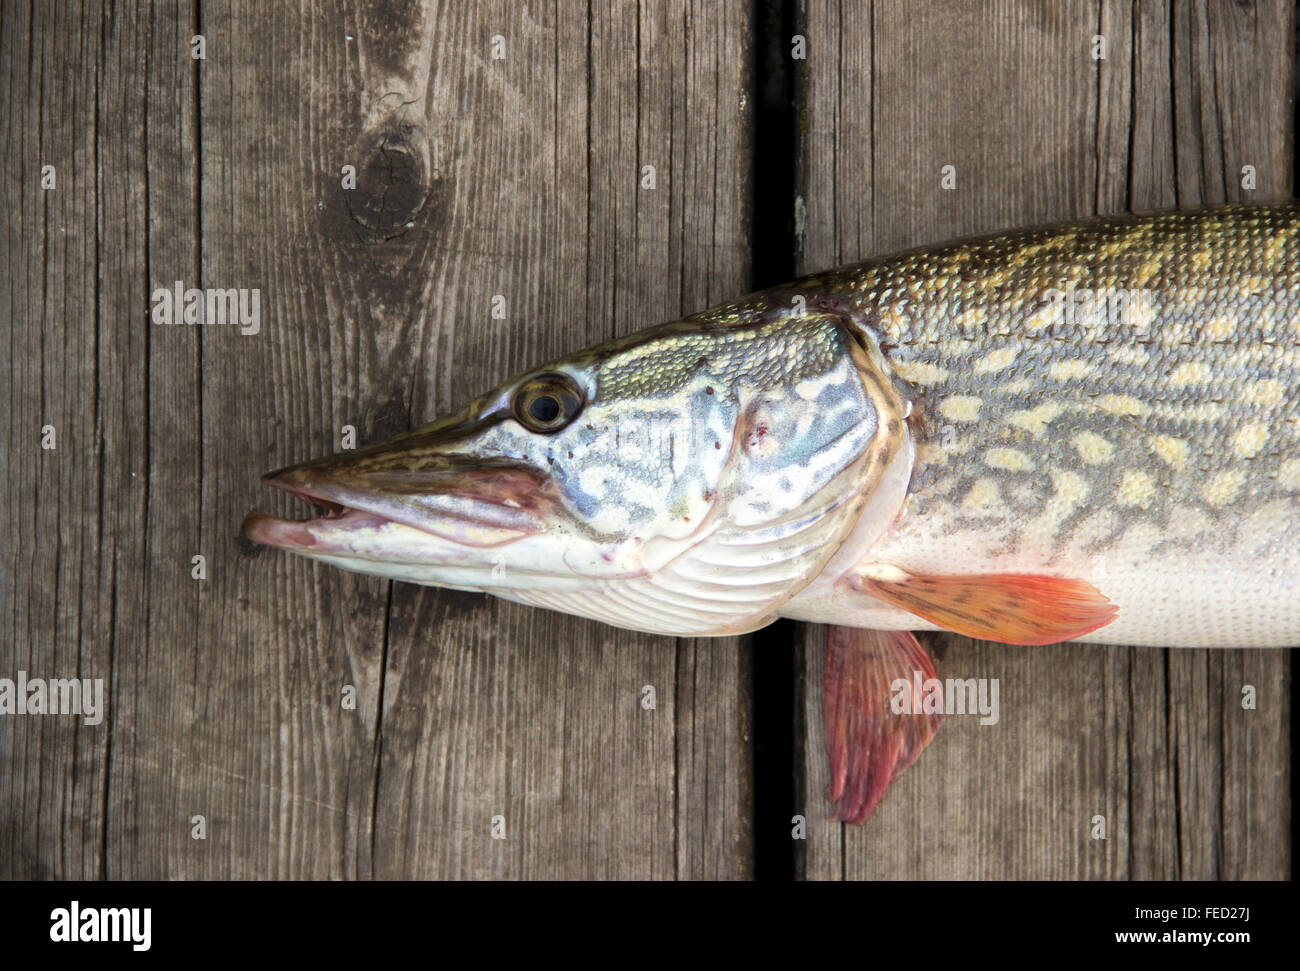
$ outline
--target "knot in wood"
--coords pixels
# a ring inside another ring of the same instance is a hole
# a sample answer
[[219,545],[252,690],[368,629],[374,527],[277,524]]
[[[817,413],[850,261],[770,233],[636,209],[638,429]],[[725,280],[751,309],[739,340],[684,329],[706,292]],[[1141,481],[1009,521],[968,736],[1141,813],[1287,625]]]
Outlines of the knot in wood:
[[358,145],[357,188],[345,193],[349,214],[373,243],[400,237],[410,230],[426,207],[431,192],[427,154],[419,149],[420,130],[417,126],[395,120],[379,129],[364,135]]

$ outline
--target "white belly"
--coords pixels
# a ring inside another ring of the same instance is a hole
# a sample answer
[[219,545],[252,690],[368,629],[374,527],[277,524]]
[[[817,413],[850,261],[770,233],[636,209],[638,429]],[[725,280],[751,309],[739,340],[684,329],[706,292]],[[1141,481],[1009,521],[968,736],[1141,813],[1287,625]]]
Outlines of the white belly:
[[[1055,523],[1043,522],[1039,531],[1027,530],[1015,551],[1004,550],[996,531],[956,530],[941,504],[933,504],[924,515],[909,515],[870,549],[866,561],[887,564],[918,574],[1035,573],[1087,580],[1120,608],[1113,623],[1078,640],[1093,643],[1183,647],[1300,647],[1300,507],[1290,501],[1272,502],[1241,519],[1229,543],[1214,523],[1189,522],[1172,546],[1169,537],[1140,524],[1128,528],[1100,550],[1095,547],[1106,523],[1101,513],[1095,531],[1079,530],[1068,548],[1052,553]],[[785,604],[781,616],[807,621],[878,629],[934,630],[933,624],[838,583],[820,585]]]

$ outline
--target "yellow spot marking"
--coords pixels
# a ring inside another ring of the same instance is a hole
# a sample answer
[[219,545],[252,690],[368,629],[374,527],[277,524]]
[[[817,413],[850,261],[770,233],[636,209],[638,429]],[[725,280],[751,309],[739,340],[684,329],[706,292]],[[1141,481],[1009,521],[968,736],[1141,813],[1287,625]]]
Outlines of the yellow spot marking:
[[1236,453],[1243,458],[1252,458],[1257,455],[1270,436],[1268,430],[1265,426],[1258,424],[1251,424],[1242,427],[1233,437],[1233,447]]
[[1086,481],[1076,473],[1066,470],[1053,469],[1050,474],[1054,484],[1055,492],[1053,501],[1061,507],[1058,511],[1064,514],[1080,504],[1086,499],[1089,490]]
[[1033,388],[1033,382],[1029,379],[1018,379],[1001,386],[1003,394],[1010,396],[1026,393]]
[[1216,474],[1201,490],[1201,496],[1210,506],[1221,506],[1231,502],[1235,499],[1245,479],[1244,471],[1237,469],[1229,469]]
[[922,466],[934,464],[942,464],[947,461],[948,453],[937,444],[929,442],[921,442],[916,445],[915,460],[918,466]]
[[1016,449],[999,447],[989,449],[984,456],[986,464],[992,467],[1012,471],[1028,471],[1033,468],[1033,464],[1028,456]]
[[984,282],[985,288],[989,290],[995,290],[1003,286],[1009,278],[1009,270],[1006,266],[990,273],[986,278]]
[[1262,407],[1274,406],[1283,402],[1284,390],[1282,383],[1274,379],[1263,379],[1255,382],[1247,388],[1246,395],[1248,400],[1252,403]]
[[1049,303],[1026,317],[1023,322],[1023,327],[1027,333],[1036,334],[1053,325],[1061,315],[1060,308],[1056,303]]
[[1138,345],[1113,344],[1108,349],[1107,353],[1110,358],[1121,363],[1133,365],[1144,365],[1150,360],[1150,354],[1146,348]]
[[1149,411],[1149,407],[1144,403],[1130,396],[1122,395],[1104,395],[1095,399],[1094,403],[1097,408],[1112,415],[1142,415]]
[[1270,287],[1269,281],[1259,274],[1252,275],[1241,280],[1241,291],[1244,297],[1261,294]]
[[1217,402],[1201,402],[1191,407],[1186,406],[1174,400],[1174,402],[1162,402],[1162,409],[1165,413],[1187,421],[1198,421],[1202,423],[1211,423],[1225,418],[1228,414],[1227,405]]
[[1203,332],[1206,339],[1213,342],[1227,341],[1236,332],[1237,324],[1235,319],[1220,314],[1209,319],[1204,325]]
[[932,364],[921,362],[914,362],[894,361],[893,366],[896,374],[903,380],[911,383],[924,385],[942,382],[948,378],[949,372],[944,369]]
[[1189,361],[1180,365],[1170,373],[1168,380],[1171,385],[1178,387],[1208,381],[1212,376],[1212,371],[1206,363],[1199,361]]
[[997,483],[991,479],[983,478],[975,482],[961,503],[961,509],[969,515],[982,516],[998,515],[1001,508],[1001,499]]
[[1110,442],[1095,433],[1084,431],[1073,437],[1072,443],[1083,461],[1090,465],[1098,465],[1107,463],[1113,458],[1114,448]]
[[974,365],[973,372],[977,375],[993,373],[1004,369],[1014,362],[1018,355],[1018,350],[1014,347],[1005,347],[988,353]]
[[1186,461],[1189,450],[1186,442],[1173,436],[1163,435],[1156,435],[1151,440],[1151,445],[1156,455],[1169,466],[1176,469],[1182,468]]
[[916,460],[919,465],[942,465],[946,463],[950,456],[960,455],[970,450],[973,444],[973,438],[969,436],[956,438],[951,444],[944,445],[941,441],[925,441],[917,444]]
[[1093,369],[1090,363],[1083,360],[1072,359],[1054,362],[1049,369],[1049,375],[1052,379],[1064,381],[1084,377],[1091,373]]
[[1289,490],[1300,490],[1300,459],[1290,459],[1282,464],[1278,476],[1278,480],[1281,486]]
[[1137,269],[1133,282],[1136,287],[1143,287],[1161,270],[1161,262],[1158,256],[1154,256]]
[[1212,257],[1208,250],[1198,250],[1192,255],[1193,265],[1199,269],[1205,269],[1210,266]]
[[1013,426],[1037,436],[1043,434],[1048,424],[1061,414],[1062,408],[1058,405],[1050,403],[1045,403],[1034,408],[1015,412],[1007,416],[1005,421]]
[[987,310],[980,305],[969,309],[956,316],[953,323],[958,333],[968,336],[983,336],[984,330],[988,320]]
[[982,399],[971,396],[958,395],[944,399],[939,407],[939,411],[947,418],[954,421],[971,422],[978,420]]
[[1119,486],[1117,500],[1121,505],[1147,507],[1154,497],[1155,485],[1152,477],[1143,472],[1131,470],[1126,472]]

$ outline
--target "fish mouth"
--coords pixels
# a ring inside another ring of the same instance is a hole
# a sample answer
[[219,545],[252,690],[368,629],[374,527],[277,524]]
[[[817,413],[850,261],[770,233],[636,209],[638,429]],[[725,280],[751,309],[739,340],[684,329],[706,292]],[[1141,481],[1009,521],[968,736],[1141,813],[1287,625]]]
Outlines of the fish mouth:
[[462,547],[487,548],[506,544],[545,531],[554,496],[549,479],[535,469],[519,463],[445,454],[416,463],[395,459],[376,462],[374,457],[356,453],[294,465],[265,474],[261,481],[319,508],[321,514],[305,520],[285,519],[258,512],[248,514],[241,527],[245,535],[263,545],[299,552],[365,555],[360,544],[382,530],[390,534],[412,529]]

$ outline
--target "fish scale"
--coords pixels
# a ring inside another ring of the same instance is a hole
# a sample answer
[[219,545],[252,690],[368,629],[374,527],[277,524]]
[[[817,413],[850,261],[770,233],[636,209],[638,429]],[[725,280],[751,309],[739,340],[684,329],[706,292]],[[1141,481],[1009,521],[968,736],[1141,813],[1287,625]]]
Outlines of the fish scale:
[[[1253,564],[1273,565],[1295,578],[1300,442],[1300,210],[1290,204],[1118,217],[1067,227],[1015,232],[908,253],[824,275],[802,284],[835,293],[883,349],[897,380],[923,416],[906,523],[874,553],[898,565],[926,573],[961,549],[999,570],[1086,569],[1093,578],[1107,564],[1128,582],[1136,579],[1139,560],[1174,584],[1190,570],[1223,574],[1217,594],[1200,581],[1193,588],[1219,606],[1228,598],[1265,609],[1268,598],[1295,596],[1293,585],[1252,582]],[[1095,638],[1166,644],[1234,641],[1228,622],[1164,627],[1130,621],[1137,607]],[[1143,290],[1121,314],[1068,314],[1068,305],[1046,298],[1064,282],[1101,293]],[[859,612],[841,601],[841,611],[792,606],[793,615],[852,623]],[[910,627],[911,617],[895,613],[893,620]]]

